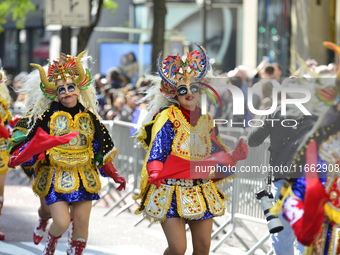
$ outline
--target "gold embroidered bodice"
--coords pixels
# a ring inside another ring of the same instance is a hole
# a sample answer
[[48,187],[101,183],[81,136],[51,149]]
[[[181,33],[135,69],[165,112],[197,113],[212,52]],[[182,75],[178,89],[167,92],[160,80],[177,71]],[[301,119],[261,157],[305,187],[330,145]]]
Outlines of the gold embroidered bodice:
[[205,158],[210,155],[212,147],[212,143],[210,135],[210,132],[213,127],[213,122],[209,119],[208,115],[202,115],[195,126],[191,126],[182,113],[181,110],[174,106],[169,109],[169,119],[173,124],[176,129],[176,134],[172,146],[172,154],[190,160],[194,161],[201,160]]
[[61,136],[73,132],[80,132],[77,136],[66,144],[60,145],[48,150],[48,154],[50,155],[50,160],[51,166],[57,166],[70,167],[84,165],[90,165],[93,157],[92,142],[94,135],[95,127],[90,115],[88,113],[84,112],[76,114],[74,118],[67,112],[60,111],[55,113],[51,116],[50,123],[50,134],[54,136]]

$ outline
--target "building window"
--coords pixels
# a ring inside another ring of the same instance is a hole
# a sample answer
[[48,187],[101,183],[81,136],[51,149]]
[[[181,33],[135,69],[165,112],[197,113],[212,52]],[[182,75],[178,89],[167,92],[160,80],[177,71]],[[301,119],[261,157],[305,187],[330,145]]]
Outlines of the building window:
[[283,68],[282,76],[288,76],[289,72],[290,40],[290,20],[291,0],[258,0],[258,36],[257,59],[257,63],[260,63],[264,57],[268,57],[271,63],[275,62],[281,64]]

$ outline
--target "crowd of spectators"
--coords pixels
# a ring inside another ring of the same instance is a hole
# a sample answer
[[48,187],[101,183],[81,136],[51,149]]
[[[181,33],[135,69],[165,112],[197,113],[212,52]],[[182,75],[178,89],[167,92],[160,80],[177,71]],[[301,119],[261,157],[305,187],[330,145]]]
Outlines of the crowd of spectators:
[[[248,89],[252,87],[252,106],[257,110],[263,110],[272,106],[273,100],[273,88],[276,88],[277,92],[277,106],[280,106],[281,94],[281,88],[284,78],[282,75],[282,66],[278,63],[269,63],[267,59],[264,59],[253,71],[249,71],[246,66],[240,65],[231,71],[220,74],[220,77],[224,79],[218,83],[222,85],[219,91],[223,102],[222,105],[210,104],[210,112],[215,119],[222,119],[228,121],[227,125],[231,127],[243,127],[245,128],[249,126],[249,120],[258,118],[260,116],[257,116],[249,110],[248,93]],[[304,78],[313,77],[313,75],[335,75],[337,71],[337,66],[334,62],[327,65],[319,65],[317,61],[313,58],[308,58],[301,66],[299,69],[289,75],[299,78]],[[231,84],[241,89],[244,97],[244,114],[233,115],[233,96],[229,89],[223,89],[223,83],[226,84]]]
[[[282,69],[280,63],[269,63],[265,58],[257,67],[256,69],[251,72],[243,65],[239,65],[234,69],[220,74],[221,81],[218,83],[223,85],[217,88],[223,102],[221,105],[210,102],[209,107],[209,111],[215,119],[223,119],[228,120],[228,126],[237,127],[248,127],[248,121],[256,117],[249,109],[247,100],[249,87],[253,87],[253,107],[260,110],[272,106],[272,91],[274,87],[280,90],[282,79]],[[103,120],[118,120],[135,123],[141,125],[142,120],[146,113],[146,107],[137,103],[145,94],[145,92],[150,85],[150,81],[144,77],[136,78],[136,66],[132,66],[123,70],[119,67],[111,68],[106,75],[99,73],[93,76],[95,84],[99,108],[99,112]],[[21,84],[28,73],[22,72],[15,76],[8,74],[6,82],[12,98],[11,109],[14,114],[23,114],[25,105],[25,95],[18,93]],[[332,74],[337,71],[337,65],[333,63],[326,65],[319,65],[315,59],[308,59],[293,75],[300,77],[307,74],[311,71],[319,74],[323,74],[327,73]],[[244,114],[238,115],[233,115],[233,97],[229,89],[223,88],[224,83],[233,85],[241,89],[244,97]],[[128,70],[134,69],[134,74]],[[280,93],[277,98],[280,99]]]

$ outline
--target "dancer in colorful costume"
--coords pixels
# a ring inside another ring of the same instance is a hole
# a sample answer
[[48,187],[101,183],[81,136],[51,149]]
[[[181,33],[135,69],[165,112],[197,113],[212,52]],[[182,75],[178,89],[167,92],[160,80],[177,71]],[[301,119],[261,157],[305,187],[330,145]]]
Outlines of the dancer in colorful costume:
[[[338,75],[330,79],[323,78],[315,79],[315,88],[317,97],[330,107],[321,115],[313,128],[306,138],[294,159],[293,163],[296,167],[297,171],[303,171],[303,176],[286,183],[284,188],[281,191],[281,200],[271,209],[273,212],[283,205],[283,215],[290,223],[294,231],[298,241],[307,247],[304,254],[322,255],[331,254],[340,254],[340,206],[339,202],[340,194],[340,98],[340,69],[338,69]],[[340,47],[330,42],[324,42],[325,46],[335,51],[340,59]]]
[[[219,99],[217,92],[208,83],[208,77],[212,77],[208,57],[203,47],[199,46],[201,52],[195,51],[190,52],[182,59],[179,55],[166,57],[163,66],[160,52],[157,62],[159,77],[154,77],[152,85],[143,100],[149,100],[148,108],[149,112],[142,129],[137,137],[147,152],[141,175],[141,193],[134,199],[141,199],[139,207],[136,211],[136,215],[142,213],[148,218],[161,223],[168,242],[168,248],[164,251],[164,255],[177,254],[184,254],[186,250],[186,235],[185,222],[190,226],[193,242],[193,255],[209,255],[213,217],[223,215],[225,211],[224,202],[227,198],[215,183],[225,181],[234,177],[230,168],[236,165],[237,161],[245,159],[248,153],[248,147],[241,139],[234,151],[229,152],[229,148],[222,143],[217,129],[214,125],[212,117],[208,114],[201,114],[201,109],[197,106],[202,93],[206,93],[216,100],[208,89],[212,90]],[[225,166],[225,173],[200,170],[216,166],[217,164]]]
[[30,65],[38,69],[32,72],[23,85],[22,92],[30,94],[27,104],[28,113],[16,124],[11,140],[12,146],[9,166],[21,165],[27,173],[35,176],[32,186],[34,193],[40,197],[44,197],[51,212],[53,221],[50,226],[46,245],[43,254],[54,254],[58,240],[70,225],[70,204],[72,204],[74,228],[71,246],[67,251],[68,255],[82,254],[88,238],[89,219],[93,200],[99,199],[98,192],[101,188],[99,173],[105,176],[110,176],[115,182],[120,184],[117,190],[125,189],[126,182],[124,178],[118,174],[113,164],[117,151],[108,131],[102,123],[96,109],[96,102],[95,91],[89,70],[83,68],[81,59],[85,52],[81,52],[77,57],[62,54],[48,66],[47,77],[44,68],[36,64]]
[[[9,158],[9,154],[7,149],[8,139],[13,128],[18,118],[13,118],[9,108],[10,100],[11,102],[11,97],[8,90],[5,82],[6,80],[6,76],[0,64],[0,217],[4,202],[4,192],[6,179],[6,175],[8,170],[9,169],[7,165]],[[0,240],[5,240],[5,234],[0,231]]]

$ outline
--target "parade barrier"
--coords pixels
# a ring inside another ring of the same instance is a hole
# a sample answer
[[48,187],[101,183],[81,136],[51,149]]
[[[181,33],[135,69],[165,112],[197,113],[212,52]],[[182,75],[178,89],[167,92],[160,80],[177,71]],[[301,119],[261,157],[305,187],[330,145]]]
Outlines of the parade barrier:
[[[220,187],[231,201],[226,205],[230,204],[227,208],[227,212],[231,212],[229,218],[216,229],[212,234],[212,239],[216,238],[222,231],[227,232],[219,237],[217,243],[211,248],[214,253],[232,234],[236,237],[248,251],[247,254],[253,254],[257,248],[261,248],[265,253],[272,254],[270,250],[269,253],[263,246],[263,244],[270,236],[269,232],[264,236],[259,239],[259,236],[254,234],[247,226],[245,222],[250,221],[261,224],[266,224],[266,222],[263,211],[258,200],[256,199],[255,194],[261,190],[266,188],[265,178],[267,177],[267,173],[254,166],[264,166],[268,165],[269,157],[269,153],[268,149],[269,145],[269,140],[267,139],[260,146],[253,148],[249,147],[249,155],[247,159],[238,162],[235,169],[236,171],[236,176],[231,185],[229,184],[226,188],[224,184]],[[243,229],[250,237],[255,244],[250,248],[235,231],[237,227]],[[222,134],[221,133],[221,138],[224,143],[232,149],[236,147],[238,140],[234,137]],[[247,137],[243,136],[238,137],[243,138],[245,143],[247,141]],[[228,232],[224,231],[228,226]]]
[[117,215],[124,211],[129,209],[134,203],[129,196],[138,193],[140,171],[141,171],[145,154],[144,150],[132,134],[136,128],[136,125],[132,123],[115,120],[113,121],[103,121],[103,124],[106,126],[112,137],[116,148],[118,148],[118,154],[114,162],[115,166],[118,170],[120,175],[124,177],[127,182],[126,190],[123,192],[116,192],[116,185],[110,177],[108,182],[104,188],[105,192],[103,197],[101,194],[101,199],[105,198],[105,195],[114,192],[119,195],[119,199],[115,199],[111,196],[115,202],[105,213],[104,216],[108,215],[113,210],[118,207],[119,209],[115,211],[115,215]]
[[[251,221],[257,224],[266,224],[264,213],[261,207],[259,199],[257,201],[255,194],[266,187],[265,179],[268,173],[259,167],[268,166],[269,156],[269,140],[267,139],[264,143],[257,147],[249,148],[249,155],[247,159],[238,162],[236,166],[236,177],[232,180],[226,183],[220,185],[220,187],[230,200],[226,205],[226,220],[214,219],[213,231],[211,238],[219,241],[212,248],[213,253],[232,235],[236,237],[242,244],[248,252],[246,254],[254,254],[255,250],[261,249],[267,254],[272,254],[272,251],[267,251],[263,244],[270,236],[269,231],[262,238],[255,234],[247,226],[246,222]],[[108,182],[103,188],[101,199],[112,193],[119,197],[109,209],[105,212],[104,217],[114,210],[115,217],[137,203],[131,199],[131,195],[138,194],[140,175],[145,155],[145,151],[138,142],[133,134],[133,130],[137,126],[134,124],[117,120],[115,121],[102,121],[108,129],[114,141],[116,147],[119,151],[116,159],[114,163],[120,174],[126,178],[127,182],[127,189],[123,192],[117,192],[115,183],[109,178]],[[233,151],[241,137],[247,143],[247,137],[243,136],[242,128],[222,128],[220,131],[221,138],[226,145]],[[244,242],[241,237],[237,234],[236,230],[241,228],[247,233],[254,243],[251,247]],[[135,226],[145,219],[141,216],[134,225]]]

